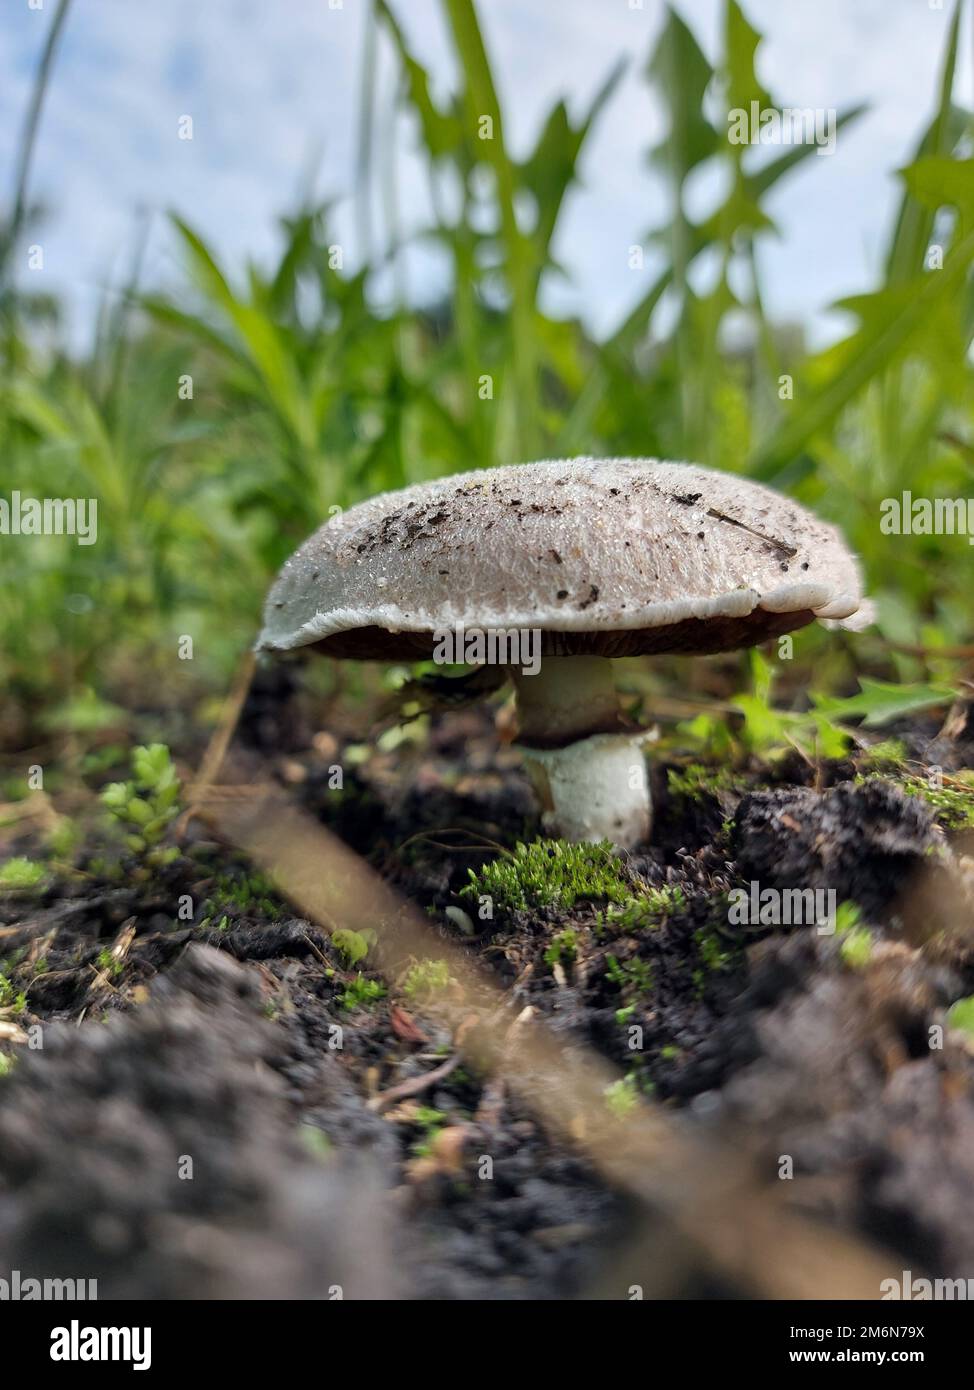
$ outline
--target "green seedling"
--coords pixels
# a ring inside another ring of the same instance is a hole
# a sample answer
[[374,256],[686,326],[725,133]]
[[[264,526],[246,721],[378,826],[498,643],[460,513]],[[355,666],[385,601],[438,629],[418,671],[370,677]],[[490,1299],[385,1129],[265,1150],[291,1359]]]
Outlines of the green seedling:
[[99,952],[97,958],[98,969],[112,978],[116,978],[123,972],[124,963],[113,955],[110,948],[104,947]]
[[354,980],[347,983],[342,994],[339,998],[339,1006],[346,1010],[352,1010],[359,1007],[366,1007],[376,1002],[385,996],[386,990],[384,986],[377,981],[371,980],[359,973]]
[[567,928],[554,936],[550,944],[544,953],[543,959],[550,966],[566,961],[571,961],[576,958],[577,950],[577,932],[572,928]]
[[430,1153],[434,1141],[437,1135],[443,1127],[448,1118],[445,1113],[431,1107],[419,1107],[413,1119],[415,1124],[423,1130],[422,1138],[415,1141],[412,1146],[412,1151],[416,1157],[425,1157]]
[[123,842],[130,851],[151,867],[160,867],[172,862],[180,854],[176,847],[161,844],[172,822],[179,814],[180,783],[168,749],[162,744],[135,747],[132,754],[132,780],[110,784],[101,792],[101,799],[115,824],[121,829]]

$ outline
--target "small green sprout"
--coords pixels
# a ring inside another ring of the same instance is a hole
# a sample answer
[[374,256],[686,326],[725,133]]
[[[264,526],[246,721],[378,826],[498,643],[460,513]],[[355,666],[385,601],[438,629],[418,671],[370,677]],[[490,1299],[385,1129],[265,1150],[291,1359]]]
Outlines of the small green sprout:
[[424,1131],[423,1136],[412,1144],[412,1151],[418,1157],[425,1157],[430,1153],[434,1141],[447,1119],[447,1115],[443,1112],[431,1107],[419,1107],[414,1117],[414,1123]]
[[16,1058],[10,1055],[0,1052],[0,1079],[10,1074],[16,1063]]
[[577,932],[572,928],[567,928],[554,936],[550,944],[544,953],[543,959],[551,968],[563,960],[570,961],[576,959],[577,949]]
[[172,862],[180,852],[174,847],[164,848],[161,844],[172,822],[179,814],[180,783],[168,749],[163,743],[135,747],[132,753],[132,780],[110,784],[101,792],[101,800],[121,830],[126,847],[155,868]]
[[99,952],[97,958],[98,969],[116,979],[122,972],[124,968],[123,962],[114,956],[110,948],[104,947]]
[[359,973],[356,978],[348,983],[339,999],[339,1006],[349,1011],[359,1007],[365,1007],[374,1003],[385,996],[386,990],[384,986],[377,981],[368,979]]

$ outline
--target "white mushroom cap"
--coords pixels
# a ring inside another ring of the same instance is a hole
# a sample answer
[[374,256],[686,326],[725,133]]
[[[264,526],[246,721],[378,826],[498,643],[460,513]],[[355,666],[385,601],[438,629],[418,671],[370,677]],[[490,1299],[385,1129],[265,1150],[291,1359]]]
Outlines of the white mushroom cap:
[[328,521],[287,561],[268,595],[258,650],[284,650],[315,644],[334,655],[387,660],[430,655],[434,633],[449,628],[541,628],[546,654],[633,655],[646,652],[714,652],[753,644],[818,619],[845,620],[864,608],[860,570],[838,531],[789,499],[755,482],[689,464],[640,459],[579,459],[518,465],[462,474],[375,497]]

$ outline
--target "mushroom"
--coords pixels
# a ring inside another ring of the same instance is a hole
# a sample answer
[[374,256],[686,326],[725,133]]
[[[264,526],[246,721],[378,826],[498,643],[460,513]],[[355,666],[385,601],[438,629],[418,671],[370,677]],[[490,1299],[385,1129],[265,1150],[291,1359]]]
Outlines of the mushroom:
[[546,808],[549,829],[571,840],[608,839],[623,848],[646,841],[651,825],[651,799],[643,746],[647,733],[627,726],[619,707],[611,665],[612,658],[665,653],[716,653],[755,645],[822,618],[860,627],[868,621],[858,567],[838,531],[767,486],[693,465],[646,459],[576,459],[501,467],[444,478],[375,497],[329,520],[289,558],[269,592],[257,650],[276,652],[309,647],[338,658],[393,660],[443,659],[502,662],[516,690],[522,750]]

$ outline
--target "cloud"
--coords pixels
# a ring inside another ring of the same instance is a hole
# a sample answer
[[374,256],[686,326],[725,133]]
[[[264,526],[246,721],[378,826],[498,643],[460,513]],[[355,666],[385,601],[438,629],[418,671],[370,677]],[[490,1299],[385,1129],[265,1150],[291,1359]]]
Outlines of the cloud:
[[[320,191],[347,196],[354,190],[359,83],[366,7],[362,0],[291,0],[284,6],[245,0],[173,0],[137,7],[128,0],[86,0],[71,10],[38,140],[33,189],[53,213],[41,232],[48,285],[68,295],[75,341],[84,342],[101,288],[121,275],[130,255],[138,209],[151,214],[153,228],[145,268],[148,278],[170,282],[178,272],[163,214],[173,207],[197,227],[231,267],[274,253],[277,217],[292,207],[314,162]],[[878,268],[897,193],[892,171],[905,162],[932,107],[949,14],[909,0],[795,0],[744,0],[748,16],[767,37],[760,54],[762,76],[783,103],[841,107],[868,99],[874,111],[829,159],[813,159],[771,203],[783,236],[762,250],[773,313],[805,318],[839,295],[868,287]],[[564,94],[574,114],[582,110],[621,53],[631,66],[582,161],[583,189],[569,200],[555,250],[571,279],[548,287],[552,307],[581,315],[599,332],[609,331],[646,287],[628,267],[628,248],[665,216],[660,189],[646,170],[645,153],[665,126],[641,73],[663,15],[661,0],[631,9],[625,0],[493,0],[480,8],[514,153],[526,152],[554,100]],[[0,55],[0,165],[10,172],[34,66],[54,9],[30,10],[25,0],[8,0],[7,41]],[[440,8],[434,0],[399,0],[397,8],[414,49],[444,91],[454,78],[453,62]],[[400,123],[399,192],[406,226],[419,226],[428,214],[425,169],[408,144],[408,124]],[[713,0],[682,5],[708,53],[715,53],[722,7]],[[442,286],[442,269],[434,254],[414,251],[409,261],[410,285],[417,292]],[[339,213],[339,234],[355,261],[355,222],[347,203]],[[391,67],[386,54],[379,75],[383,97],[391,97]],[[193,140],[178,139],[179,118],[193,118]]]

